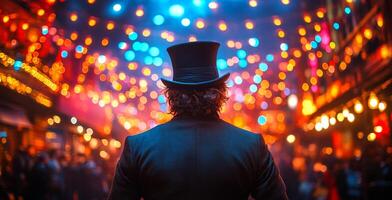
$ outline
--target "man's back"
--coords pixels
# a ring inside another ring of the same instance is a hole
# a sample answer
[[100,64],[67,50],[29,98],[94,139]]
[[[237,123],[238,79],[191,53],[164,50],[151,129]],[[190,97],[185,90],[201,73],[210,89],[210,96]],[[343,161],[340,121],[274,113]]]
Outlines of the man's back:
[[124,151],[117,168],[110,199],[138,199],[142,196],[145,200],[158,199],[241,199],[247,199],[250,193],[257,199],[286,199],[284,184],[274,164],[271,156],[261,136],[235,127],[217,118],[209,117],[202,119],[193,119],[186,117],[177,117],[167,123],[160,125],[144,133],[134,136],[128,137],[125,144]]

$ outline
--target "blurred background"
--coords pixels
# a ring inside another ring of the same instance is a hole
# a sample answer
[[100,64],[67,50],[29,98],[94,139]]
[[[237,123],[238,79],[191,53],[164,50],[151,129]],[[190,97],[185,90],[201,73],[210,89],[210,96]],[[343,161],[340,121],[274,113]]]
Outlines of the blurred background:
[[392,148],[391,144],[392,106],[392,2],[387,0],[195,0],[186,1],[172,0],[1,0],[0,12],[0,199],[104,199],[108,193],[116,162],[126,136],[140,133],[170,119],[160,77],[172,77],[172,71],[166,48],[172,45],[189,41],[212,40],[221,43],[217,63],[220,72],[232,72],[228,83],[230,99],[222,110],[221,117],[234,125],[263,135],[267,142],[284,179],[291,199],[392,199]]

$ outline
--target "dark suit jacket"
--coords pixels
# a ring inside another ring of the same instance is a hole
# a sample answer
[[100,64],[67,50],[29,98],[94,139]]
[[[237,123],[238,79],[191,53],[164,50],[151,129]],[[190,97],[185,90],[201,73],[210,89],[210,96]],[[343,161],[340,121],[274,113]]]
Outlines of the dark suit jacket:
[[211,199],[220,200],[247,200],[250,194],[256,199],[274,199],[279,200],[287,198],[284,184],[263,139],[260,135],[238,128],[216,117],[207,117],[203,119],[197,119],[186,117],[176,117],[167,123],[155,127],[141,134],[127,137],[123,152],[117,166],[109,198],[111,200],[138,200],[142,197],[146,200],[207,200]]

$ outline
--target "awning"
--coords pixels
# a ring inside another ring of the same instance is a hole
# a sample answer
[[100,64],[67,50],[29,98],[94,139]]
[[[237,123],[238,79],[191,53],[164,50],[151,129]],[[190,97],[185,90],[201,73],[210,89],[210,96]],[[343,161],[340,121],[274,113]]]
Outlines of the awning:
[[24,110],[20,108],[15,105],[3,103],[0,103],[0,123],[17,127],[22,128],[31,128],[32,126],[26,115]]

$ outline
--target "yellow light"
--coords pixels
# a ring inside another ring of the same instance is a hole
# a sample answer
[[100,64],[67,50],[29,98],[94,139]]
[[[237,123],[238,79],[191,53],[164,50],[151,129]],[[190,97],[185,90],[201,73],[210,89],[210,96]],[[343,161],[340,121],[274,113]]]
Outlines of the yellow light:
[[88,46],[89,44],[90,46],[92,42],[92,38],[91,37],[87,37],[85,40],[85,44]]
[[109,155],[106,151],[101,150],[99,154],[101,158],[106,159],[106,160],[109,159],[110,156]]
[[249,21],[248,20],[245,24],[245,27],[248,29],[253,29],[254,27],[254,26],[253,22]]
[[203,20],[201,19],[200,19],[196,21],[196,27],[199,29],[203,29],[205,26],[205,24]]
[[371,109],[375,109],[377,108],[379,103],[379,99],[378,98],[374,92],[371,92],[369,97],[368,104],[369,108]]
[[336,47],[336,43],[334,42],[330,42],[329,46],[330,46],[331,49],[335,49]]
[[375,141],[376,137],[376,134],[372,132],[373,133],[369,133],[367,137],[367,140],[370,141]]
[[76,40],[78,38],[78,34],[76,32],[72,32],[74,33],[71,33],[70,38],[72,40]]
[[302,27],[298,29],[298,34],[301,36],[305,36],[306,34],[306,29]]
[[9,22],[10,18],[7,14],[6,16],[3,17],[3,22],[5,23]]
[[218,8],[218,3],[214,1],[213,1],[208,4],[208,5],[210,9],[214,10]]
[[330,125],[332,125],[332,126],[336,124],[336,122],[337,122],[335,117],[331,117],[329,120]]
[[316,122],[315,129],[316,131],[320,132],[322,129],[323,128],[321,123],[319,121],[317,124]]
[[347,117],[347,118],[349,122],[353,122],[355,119],[355,118],[354,114],[350,113],[349,114]]
[[249,6],[252,7],[256,7],[258,4],[259,3],[255,0],[250,0],[249,2]]
[[354,111],[359,114],[363,112],[363,106],[360,101],[356,101],[356,102],[354,106]]
[[55,123],[59,124],[60,122],[61,124],[61,119],[58,115],[54,115],[53,119]]
[[103,38],[101,42],[102,47],[103,46],[107,46],[109,44],[109,40],[107,38]]
[[149,37],[151,35],[151,31],[148,29],[144,29],[142,33],[144,37]]
[[316,13],[317,17],[321,18],[320,19],[324,17],[324,12],[322,10],[318,10],[320,11],[316,11],[318,12]]
[[74,22],[78,20],[78,15],[76,13],[72,13],[70,16],[70,20]]
[[197,41],[197,38],[194,36],[190,36],[188,40],[189,42],[193,42]]
[[132,62],[128,64],[128,69],[131,70],[136,70],[138,67],[137,63]]
[[220,27],[218,28],[222,31],[226,31],[227,30],[227,26],[225,22],[220,22],[218,27]]
[[25,30],[27,30],[29,28],[29,24],[25,23],[22,24],[22,29]]
[[276,17],[273,19],[273,21],[274,25],[279,26],[283,23],[282,22],[280,18]]
[[340,123],[341,122],[344,120],[344,116],[343,113],[338,113],[337,115],[337,119]]
[[115,26],[114,22],[108,22],[106,27],[108,31],[109,30],[113,30]]
[[282,30],[278,30],[278,37],[280,38],[284,38],[285,36],[285,32]]
[[386,109],[387,105],[386,102],[382,101],[378,104],[378,108],[380,112],[382,112]]
[[321,30],[321,26],[319,24],[315,24],[314,27],[314,29],[316,32],[320,32]]
[[82,133],[84,129],[83,126],[79,125],[77,127],[77,132],[81,134]]
[[366,37],[369,41],[373,36],[373,33],[371,29],[370,28],[366,28],[368,29],[365,29],[364,33],[365,39]]
[[131,128],[131,123],[129,121],[125,121],[123,126],[124,126],[125,129],[128,130]]
[[310,23],[312,20],[310,16],[311,15],[305,15],[304,18],[303,18],[306,23]]
[[383,131],[383,127],[378,125],[379,126],[375,126],[374,129],[374,131],[377,133],[381,133]]
[[383,17],[380,13],[380,15],[378,15],[377,20],[377,24],[379,27],[383,27],[384,23]]
[[137,15],[135,16],[142,17],[144,14],[144,10],[142,8],[138,8],[135,13]]
[[95,18],[90,18],[88,22],[88,25],[92,27],[96,25],[97,22]]
[[84,134],[83,137],[86,142],[89,142],[92,138],[90,134]]
[[51,118],[50,117],[47,121],[49,125],[53,125],[54,124],[54,120]]
[[290,3],[290,0],[281,0],[282,4],[287,5]]
[[296,137],[292,134],[291,134],[287,136],[286,139],[288,143],[294,143],[296,139]]
[[39,16],[43,16],[45,14],[45,10],[43,9],[39,9],[37,12],[38,17]]
[[86,1],[90,4],[94,4],[95,2],[95,0],[88,0]]

